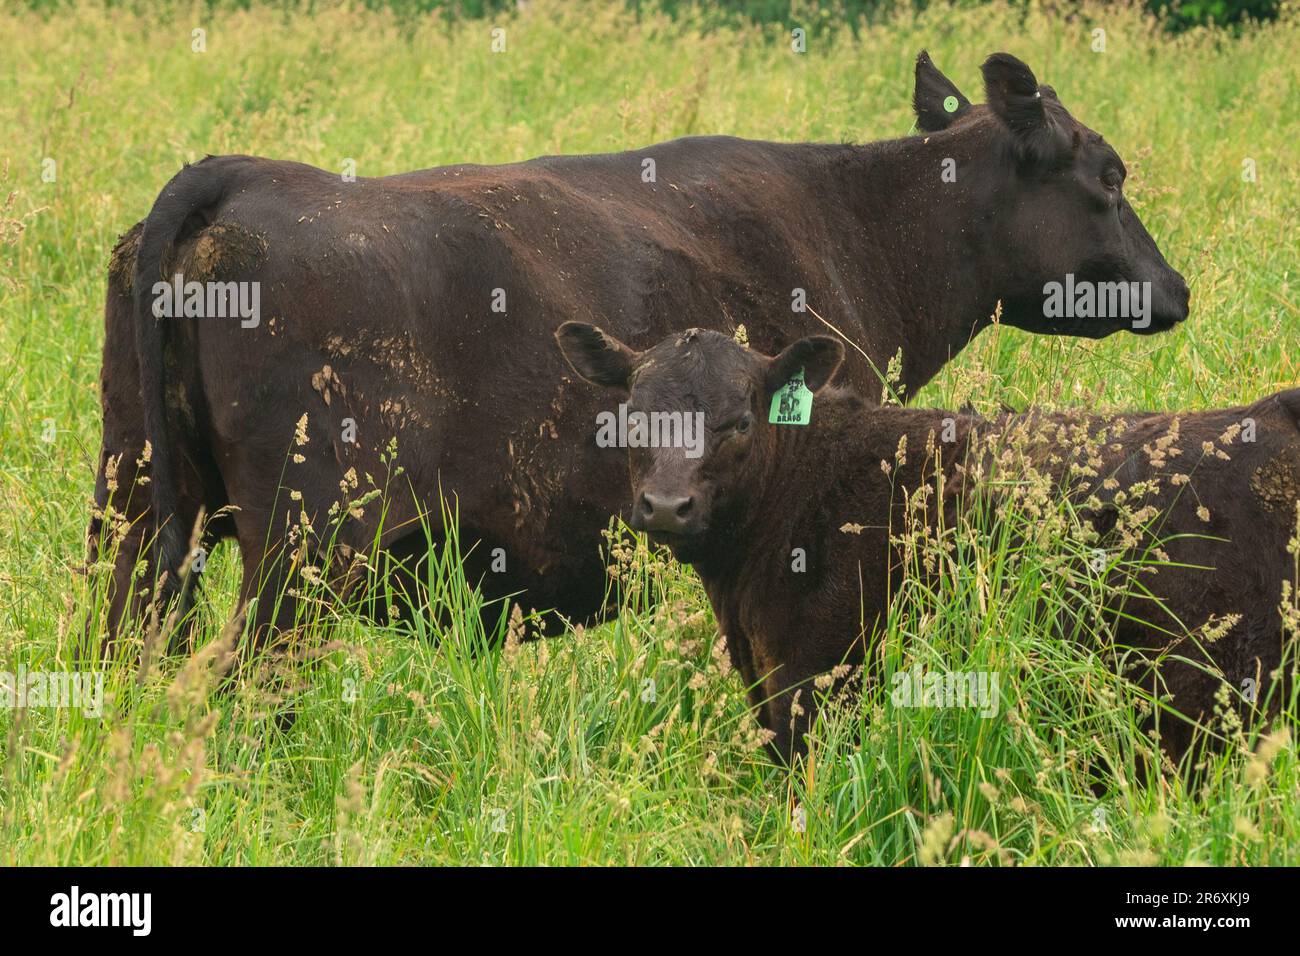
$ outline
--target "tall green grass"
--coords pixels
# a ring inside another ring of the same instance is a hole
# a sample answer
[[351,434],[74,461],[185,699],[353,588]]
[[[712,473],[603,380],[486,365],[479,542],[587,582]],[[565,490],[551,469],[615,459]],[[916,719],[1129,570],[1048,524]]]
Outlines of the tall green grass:
[[[541,642],[519,642],[534,625],[501,606],[488,611],[460,570],[455,540],[431,564],[428,597],[446,613],[376,624],[341,603],[308,603],[312,618],[300,644],[253,662],[232,686],[218,686],[239,574],[231,548],[212,556],[193,651],[138,664],[148,622],[104,664],[107,698],[101,719],[72,710],[0,710],[0,861],[8,863],[961,863],[1294,863],[1300,860],[1300,775],[1294,747],[1244,729],[1197,780],[1135,773],[1142,703],[1098,655],[1044,627],[1042,599],[1055,559],[1047,547],[1009,557],[1012,539],[989,537],[965,556],[965,575],[936,588],[910,585],[880,644],[886,676],[908,668],[993,670],[1002,675],[1002,716],[892,706],[888,680],[869,688],[862,706],[828,711],[810,761],[790,773],[768,759],[695,577],[623,538],[610,559],[623,611],[612,623]],[[980,59],[1001,48],[1025,58],[1073,111],[1113,142],[1130,167],[1130,198],[1193,292],[1193,319],[1172,335],[1088,342],[1034,338],[1005,327],[986,333],[913,402],[1191,409],[1245,401],[1300,380],[1296,264],[1299,23],[1294,14],[1235,38],[1196,29],[1172,39],[1128,7],[1090,7],[1067,21],[1036,7],[935,8],[818,39],[796,56],[782,27],[709,27],[693,17],[540,0],[518,15],[450,23],[323,6],[310,17],[270,9],[149,15],[89,5],[46,17],[15,7],[0,13],[0,168],[5,166],[0,249],[0,670],[76,668],[82,622],[102,597],[103,575],[78,575],[99,438],[97,386],[107,254],[116,236],[142,217],[178,165],[209,153],[250,152],[376,175],[454,161],[507,162],[545,153],[616,149],[689,133],[722,132],[786,140],[869,140],[908,132],[912,57],[921,46],[975,100]],[[507,28],[507,53],[490,53],[491,26]],[[206,29],[207,53],[191,53],[192,29]],[[1091,52],[1092,28],[1107,30],[1107,52]],[[56,181],[41,181],[44,159],[56,160]]]

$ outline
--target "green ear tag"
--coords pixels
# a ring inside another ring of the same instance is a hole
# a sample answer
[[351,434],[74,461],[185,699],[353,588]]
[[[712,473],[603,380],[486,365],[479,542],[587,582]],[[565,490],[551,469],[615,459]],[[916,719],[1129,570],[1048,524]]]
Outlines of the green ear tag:
[[813,394],[804,384],[804,370],[800,369],[792,378],[773,395],[769,418],[769,423],[781,425],[806,425],[810,422]]

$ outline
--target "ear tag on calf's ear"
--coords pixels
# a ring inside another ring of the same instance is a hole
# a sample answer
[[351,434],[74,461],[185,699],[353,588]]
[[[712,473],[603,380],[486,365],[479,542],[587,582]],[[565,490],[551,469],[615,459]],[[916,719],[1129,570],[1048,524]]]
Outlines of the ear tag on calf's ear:
[[806,386],[804,380],[804,370],[800,369],[792,378],[773,395],[770,410],[769,423],[781,425],[806,425],[810,422],[813,394]]
[[946,112],[951,113],[955,113],[959,107],[959,102],[955,96],[948,95],[943,102],[943,105]]

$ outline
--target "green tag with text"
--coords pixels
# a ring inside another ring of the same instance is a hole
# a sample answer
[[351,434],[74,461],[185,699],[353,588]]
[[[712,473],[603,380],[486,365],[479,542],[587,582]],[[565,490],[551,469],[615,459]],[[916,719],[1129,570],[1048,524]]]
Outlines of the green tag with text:
[[776,392],[772,399],[769,418],[769,423],[781,425],[806,425],[810,422],[813,394],[804,384],[804,372],[801,368],[798,373]]

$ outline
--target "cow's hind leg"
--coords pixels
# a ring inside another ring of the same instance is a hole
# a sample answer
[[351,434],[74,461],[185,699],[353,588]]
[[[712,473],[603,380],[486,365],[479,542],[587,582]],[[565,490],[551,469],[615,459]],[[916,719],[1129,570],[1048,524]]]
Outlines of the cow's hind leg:
[[[87,565],[92,577],[92,605],[85,624],[86,652],[97,643],[106,657],[120,640],[139,626],[148,633],[156,601],[177,591],[177,569],[163,569],[158,561],[157,526],[153,516],[143,438],[135,442],[112,442],[108,428],[100,458],[92,512],[87,532]],[[198,530],[198,545],[208,554],[223,535],[223,521],[195,529],[205,506],[218,507],[219,502],[207,502],[188,488],[179,498],[177,513],[170,518],[181,525],[187,538]],[[194,622],[194,606],[200,576],[195,574],[186,590],[184,608],[173,602],[157,604],[159,628],[170,623],[171,631],[160,635],[173,649],[187,638]]]
[[239,606],[244,616],[243,626],[244,644],[248,652],[255,653],[264,648],[277,651],[306,650],[289,645],[301,636],[312,640],[338,598],[347,599],[357,584],[357,566],[350,558],[356,551],[337,542],[322,542],[298,524],[287,535],[268,537],[261,522],[242,523],[242,515],[236,518],[242,565]]
[[247,615],[244,629],[247,643],[255,650],[291,632],[299,622],[300,597],[303,580],[299,564],[286,541],[278,541],[268,546],[261,540],[250,542],[241,537],[240,545],[243,562],[243,572],[240,590],[240,606]]
[[[148,535],[148,508],[141,509],[126,496],[112,495],[109,490],[102,461],[87,534],[87,566],[91,582],[91,606],[85,623],[86,651],[98,644],[105,656],[110,655],[125,631],[145,617],[150,595],[155,587],[153,558]],[[148,497],[137,489],[139,497]]]

